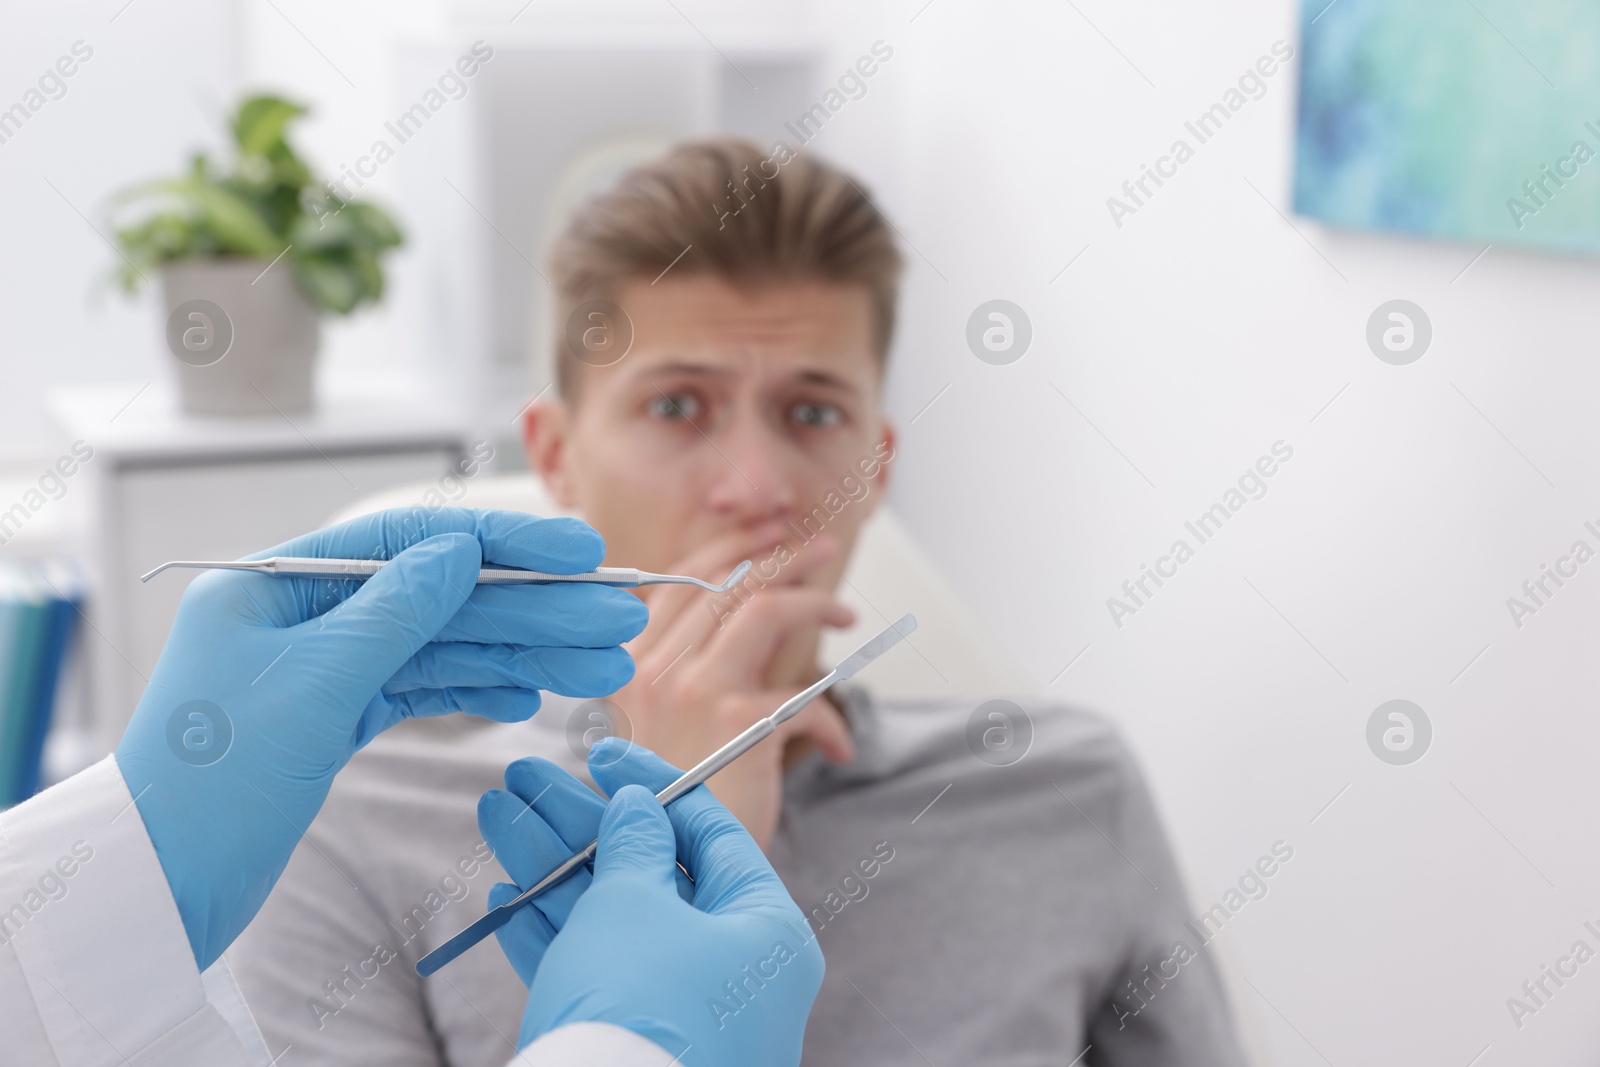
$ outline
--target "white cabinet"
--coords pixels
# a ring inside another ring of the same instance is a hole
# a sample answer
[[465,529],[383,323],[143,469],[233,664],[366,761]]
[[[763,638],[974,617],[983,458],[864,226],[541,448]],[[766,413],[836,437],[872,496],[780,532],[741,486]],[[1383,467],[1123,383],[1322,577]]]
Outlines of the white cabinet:
[[313,415],[252,419],[198,419],[178,415],[169,396],[153,388],[128,404],[138,385],[123,388],[67,391],[52,397],[52,412],[73,440],[82,440],[95,451],[76,477],[88,494],[85,568],[91,589],[86,623],[81,633],[89,674],[88,699],[96,747],[107,752],[120,735],[162,648],[184,588],[197,571],[169,571],[143,584],[138,576],[161,562],[174,559],[234,559],[324,525],[329,516],[358,499],[394,486],[443,478],[471,447],[464,422],[413,397],[326,398]]

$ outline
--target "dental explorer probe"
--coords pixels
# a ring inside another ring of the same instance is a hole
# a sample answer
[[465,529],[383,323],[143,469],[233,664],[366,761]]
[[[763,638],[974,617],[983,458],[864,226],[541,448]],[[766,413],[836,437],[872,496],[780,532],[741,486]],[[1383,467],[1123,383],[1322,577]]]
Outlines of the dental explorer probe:
[[[713,584],[691,576],[660,574],[630,568],[604,567],[574,574],[560,574],[513,568],[485,567],[479,570],[477,584],[508,584],[566,582],[598,583],[619,587],[630,587],[659,584],[685,584],[697,586],[712,593],[725,593],[734,588],[751,569],[752,563],[748,560],[740,563],[721,584]],[[373,560],[275,556],[257,560],[221,561],[169,561],[142,575],[140,580],[144,582],[170,568],[226,569],[250,571],[276,577],[316,578],[339,580],[364,580],[376,574],[389,560]]]
[[[847,680],[913,632],[917,625],[914,615],[906,614],[853,652],[819,680],[785,702],[771,714],[753,724],[658,793],[657,800],[666,807],[738,758],[774,732],[778,725],[797,714],[828,687]],[[419,960],[415,968],[420,977],[429,977],[493,932],[506,924],[523,905],[593,861],[598,847],[597,839],[549,872],[546,876],[511,900],[490,911]]]

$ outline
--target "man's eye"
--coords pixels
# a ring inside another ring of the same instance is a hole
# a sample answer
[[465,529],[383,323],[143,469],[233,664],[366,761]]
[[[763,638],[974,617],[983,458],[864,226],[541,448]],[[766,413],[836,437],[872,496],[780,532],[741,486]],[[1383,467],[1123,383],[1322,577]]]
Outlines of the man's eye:
[[792,416],[796,422],[811,428],[821,428],[833,426],[839,422],[842,417],[840,409],[835,405],[823,403],[801,403],[792,408]]
[[700,414],[700,402],[690,394],[659,394],[650,401],[649,411],[652,416],[667,419],[693,419]]

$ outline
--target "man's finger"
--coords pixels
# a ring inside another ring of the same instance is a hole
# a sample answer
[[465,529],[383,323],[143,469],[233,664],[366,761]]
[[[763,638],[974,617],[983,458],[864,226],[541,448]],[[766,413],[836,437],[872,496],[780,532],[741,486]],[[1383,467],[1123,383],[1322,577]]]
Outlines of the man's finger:
[[786,564],[774,556],[772,548],[754,554],[755,567],[739,586],[727,593],[709,594],[690,587],[690,591],[699,593],[692,610],[681,612],[673,623],[661,633],[659,647],[669,656],[675,656],[685,647],[705,647],[713,636],[756,601],[773,589],[800,585],[807,576],[825,564],[837,554],[837,540],[825,535],[801,547]]
[[842,714],[827,701],[818,699],[788,722],[779,727],[773,742],[801,738],[811,741],[831,763],[845,763],[854,759],[855,752],[852,734]]
[[706,660],[717,665],[716,677],[725,683],[743,688],[759,683],[761,674],[781,644],[793,633],[812,627],[826,626],[843,627],[854,621],[854,612],[828,591],[814,588],[770,588],[763,591],[712,635],[705,647]]
[[[700,622],[697,613],[708,611],[703,605],[709,603],[712,595],[694,586],[666,585],[647,588],[641,595],[649,607],[650,621],[644,631],[633,643],[634,654],[643,656],[672,644],[668,657],[673,656],[695,638],[679,639],[674,631],[685,621]],[[756,536],[742,528],[734,528],[701,545],[670,567],[671,573],[700,577],[714,583],[719,582],[742,560],[755,557],[768,547],[769,538]]]

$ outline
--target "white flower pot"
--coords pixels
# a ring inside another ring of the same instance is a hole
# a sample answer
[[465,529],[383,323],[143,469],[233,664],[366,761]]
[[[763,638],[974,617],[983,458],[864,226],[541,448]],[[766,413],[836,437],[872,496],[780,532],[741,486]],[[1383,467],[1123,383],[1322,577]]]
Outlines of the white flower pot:
[[237,258],[177,260],[161,268],[166,347],[177,376],[182,410],[199,415],[263,415],[304,413],[313,407],[314,362],[320,343],[320,315],[302,291],[285,262]]

